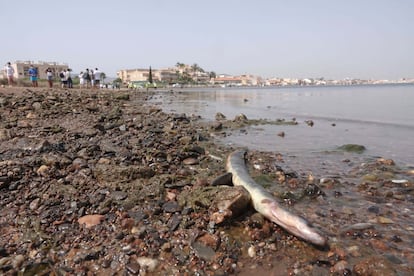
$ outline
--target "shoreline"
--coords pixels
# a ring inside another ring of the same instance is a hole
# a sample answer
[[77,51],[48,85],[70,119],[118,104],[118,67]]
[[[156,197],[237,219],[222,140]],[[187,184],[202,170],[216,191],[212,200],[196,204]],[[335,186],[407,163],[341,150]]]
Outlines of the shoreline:
[[[356,163],[350,176],[355,182],[345,181],[341,176],[315,180],[287,169],[281,155],[254,151],[248,153],[249,168],[253,178],[279,199],[286,207],[303,216],[328,235],[331,248],[325,251],[315,248],[287,233],[249,208],[242,210],[240,215],[226,219],[223,224],[212,224],[212,216],[235,188],[211,185],[217,177],[225,172],[225,159],[234,148],[217,143],[214,137],[215,132],[226,132],[239,126],[230,120],[219,123],[203,121],[196,115],[166,113],[148,102],[157,92],[140,93],[125,91],[64,89],[0,88],[1,123],[0,128],[1,153],[0,168],[0,220],[2,237],[0,241],[0,271],[11,274],[36,269],[43,272],[68,274],[85,273],[144,273],[148,275],[198,273],[205,275],[247,275],[251,272],[268,274],[284,271],[299,274],[320,273],[324,274],[365,271],[388,273],[408,273],[414,271],[412,245],[409,236],[414,226],[410,214],[401,214],[400,208],[411,208],[413,176],[386,160],[378,160],[364,165]],[[402,185],[390,180],[406,180]],[[320,260],[324,262],[323,266],[317,265]]]

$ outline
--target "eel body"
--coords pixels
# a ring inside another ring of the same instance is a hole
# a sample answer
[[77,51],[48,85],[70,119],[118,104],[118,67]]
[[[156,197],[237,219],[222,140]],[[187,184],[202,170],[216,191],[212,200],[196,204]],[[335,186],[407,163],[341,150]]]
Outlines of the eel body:
[[303,218],[288,211],[282,208],[273,196],[260,185],[255,182],[249,175],[245,162],[245,158],[246,150],[237,150],[229,155],[226,164],[226,170],[232,174],[232,181],[234,185],[242,186],[250,193],[253,206],[255,210],[290,233],[298,237],[315,245],[323,247],[327,245],[327,239],[324,237]]

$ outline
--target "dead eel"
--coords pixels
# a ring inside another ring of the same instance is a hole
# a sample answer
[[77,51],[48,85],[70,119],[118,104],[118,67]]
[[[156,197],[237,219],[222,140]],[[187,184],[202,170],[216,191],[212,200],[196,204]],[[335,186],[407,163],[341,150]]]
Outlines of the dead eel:
[[327,239],[323,236],[303,218],[288,211],[282,208],[273,196],[260,185],[255,182],[249,175],[245,162],[245,158],[246,150],[242,149],[243,150],[237,150],[230,154],[227,159],[226,166],[227,171],[232,174],[232,181],[234,185],[238,185],[243,187],[250,193],[253,206],[255,210],[290,233],[298,237],[315,245],[323,247],[327,245]]

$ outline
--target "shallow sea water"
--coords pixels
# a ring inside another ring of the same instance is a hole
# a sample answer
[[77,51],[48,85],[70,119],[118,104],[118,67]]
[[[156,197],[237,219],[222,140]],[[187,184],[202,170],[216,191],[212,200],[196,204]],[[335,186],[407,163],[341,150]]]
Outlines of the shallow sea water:
[[[281,119],[290,120],[294,117],[299,124],[295,126],[283,126],[267,125],[253,126],[242,131],[234,131],[222,141],[233,146],[244,146],[251,149],[274,152],[279,152],[287,156],[300,155],[304,161],[303,165],[309,163],[307,157],[317,159],[319,155],[331,158],[337,157],[334,153],[337,147],[346,144],[354,144],[363,145],[368,149],[360,157],[382,157],[391,159],[403,165],[414,166],[414,89],[414,85],[383,85],[377,86],[304,87],[276,88],[246,88],[198,89],[178,90],[171,93],[158,94],[152,101],[160,103],[164,111],[199,115],[206,120],[214,120],[215,114],[219,112],[224,114],[228,119],[232,119],[239,114],[244,114],[250,119],[267,119],[272,120]],[[306,125],[305,120],[313,120],[313,127]],[[281,138],[278,133],[285,132],[285,137]],[[343,158],[340,152],[338,158]]]

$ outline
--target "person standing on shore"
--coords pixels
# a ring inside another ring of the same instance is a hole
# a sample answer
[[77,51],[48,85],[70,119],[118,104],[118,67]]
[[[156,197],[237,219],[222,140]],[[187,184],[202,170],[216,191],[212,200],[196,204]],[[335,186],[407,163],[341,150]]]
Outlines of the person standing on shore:
[[67,69],[69,70],[66,70],[65,75],[65,77],[67,81],[67,87],[69,88],[73,88],[73,82],[71,76],[71,69]]
[[29,77],[32,84],[32,87],[38,87],[38,72],[37,68],[36,68],[32,65],[31,65],[28,71]]
[[82,88],[84,88],[85,84],[84,72],[82,70],[78,76],[79,80],[79,86],[80,90]]
[[85,84],[86,84],[86,88],[89,88],[91,84],[91,76],[89,72],[89,69],[87,68],[84,74]]
[[90,72],[90,76],[91,88],[93,89],[95,86],[95,77],[93,69],[91,69]]
[[8,62],[5,67],[4,69],[5,73],[5,74],[7,77],[9,86],[11,86],[15,84],[14,79],[14,71],[13,67],[12,67],[10,62]]
[[47,79],[49,87],[50,88],[54,87],[53,86],[53,73],[51,69],[52,68],[47,68],[45,72],[46,74]]
[[67,70],[62,70],[59,74],[59,75],[61,82],[61,87],[64,88],[67,86],[66,71]]
[[95,70],[93,74],[94,74],[94,88],[98,88],[98,89],[100,88],[100,84],[101,72],[97,69],[99,68],[95,68]]

